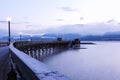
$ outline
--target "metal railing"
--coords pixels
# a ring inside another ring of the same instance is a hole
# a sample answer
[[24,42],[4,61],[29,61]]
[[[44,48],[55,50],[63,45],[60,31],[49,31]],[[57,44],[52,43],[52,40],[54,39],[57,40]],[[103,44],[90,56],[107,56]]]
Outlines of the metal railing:
[[[70,79],[60,73],[59,72],[52,69],[50,67],[43,63],[29,56],[23,52],[19,50],[16,48],[14,48],[18,45],[17,44],[14,46],[15,43],[11,43],[9,47],[10,47],[11,52],[11,56],[14,64],[15,64],[16,68],[19,73],[19,74],[23,80],[70,80]],[[21,44],[21,48],[23,45],[25,44]]]

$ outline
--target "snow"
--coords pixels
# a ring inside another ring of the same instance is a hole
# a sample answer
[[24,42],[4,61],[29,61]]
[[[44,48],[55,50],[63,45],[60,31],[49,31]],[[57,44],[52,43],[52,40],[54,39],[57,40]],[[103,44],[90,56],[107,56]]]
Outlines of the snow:
[[67,77],[56,71],[55,71],[51,68],[45,64],[29,56],[23,52],[17,49],[13,46],[13,44],[12,42],[10,46],[9,46],[12,51],[18,58],[22,60],[22,62],[26,64],[28,67],[29,68],[33,71],[40,80],[71,80],[67,78]]

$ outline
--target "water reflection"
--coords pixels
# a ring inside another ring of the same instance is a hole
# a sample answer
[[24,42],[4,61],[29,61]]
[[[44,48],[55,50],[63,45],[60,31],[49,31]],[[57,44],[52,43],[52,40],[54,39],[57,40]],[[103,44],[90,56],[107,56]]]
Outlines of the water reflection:
[[97,42],[97,44],[95,45],[82,45],[83,48],[87,48],[88,49],[71,50],[66,51],[56,55],[46,58],[44,62],[55,69],[56,70],[67,76],[73,80],[120,80],[120,47],[120,42]]

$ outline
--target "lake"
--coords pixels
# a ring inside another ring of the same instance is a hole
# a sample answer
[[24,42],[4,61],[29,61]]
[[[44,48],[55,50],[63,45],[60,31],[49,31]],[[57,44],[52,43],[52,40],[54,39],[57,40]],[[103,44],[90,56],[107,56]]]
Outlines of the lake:
[[[82,49],[71,49],[60,53],[49,57],[44,60],[44,63],[48,65],[53,68],[53,69],[58,71],[68,77],[73,80],[120,80],[120,42],[94,42],[97,44],[93,45],[81,45],[81,48],[84,48]],[[85,47],[87,49],[84,49]]]

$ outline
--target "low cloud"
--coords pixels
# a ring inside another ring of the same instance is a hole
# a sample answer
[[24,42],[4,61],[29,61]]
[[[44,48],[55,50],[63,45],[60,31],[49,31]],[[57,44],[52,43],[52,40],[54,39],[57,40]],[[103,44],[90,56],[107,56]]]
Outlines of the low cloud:
[[29,24],[27,25],[26,26],[26,27],[30,27],[34,28],[35,26],[35,28],[43,26],[39,24],[38,25],[36,24],[37,25],[33,24]]
[[72,12],[77,11],[77,9],[76,8],[68,7],[59,7],[57,8],[65,11]]
[[12,22],[12,24],[30,24],[32,22],[23,21],[25,22],[20,21],[22,22]]
[[2,29],[2,31],[0,28],[0,37],[3,36],[8,36],[8,32],[7,31]]
[[[21,29],[14,29],[14,31],[10,31],[13,32],[11,33],[16,32],[16,33],[20,32],[32,34],[36,34],[47,33],[55,33],[53,34],[62,33],[62,34],[69,33],[76,33],[86,35],[91,35],[89,34],[95,35],[100,34],[104,34],[108,32],[113,32],[120,31],[120,28],[118,24],[120,24],[120,23],[116,22],[118,23],[114,22],[114,20],[110,20],[107,22],[96,23],[84,24],[79,24],[69,25],[57,26],[49,27],[49,28],[39,24],[28,24],[22,27],[21,25],[20,28]],[[1,28],[0,33],[0,35],[3,35],[7,33],[7,31],[3,32],[1,31],[3,31]],[[64,19],[57,19],[58,21],[62,21]],[[110,23],[111,23],[112,21],[112,24],[107,24]],[[82,20],[84,19],[83,17]],[[13,28],[11,29],[13,30]],[[116,24],[118,25],[115,25]]]
[[54,34],[60,33],[64,34],[65,33],[76,33],[84,35],[102,35],[108,32],[115,32],[120,30],[120,28],[111,24],[101,23],[95,23],[93,24],[80,24],[70,25],[66,25],[54,28],[50,29],[47,29],[46,32],[49,33],[56,33]]
[[56,19],[56,21],[64,21],[64,19]]
[[0,21],[0,23],[7,23],[7,21]]
[[117,22],[113,19],[109,20],[108,19],[107,23],[112,23]]
[[[11,24],[30,24],[30,22],[11,22]],[[0,23],[7,23],[7,21],[0,21]]]
[[84,20],[84,17],[80,17],[80,20]]
[[23,19],[29,19],[29,17],[23,17]]
[[[37,24],[36,25],[34,24],[27,25],[25,27],[26,30],[29,30],[31,33],[32,31],[40,31],[40,30],[43,30],[45,27],[42,26],[42,25],[39,24],[37,25]],[[31,30],[31,31],[30,30]]]

